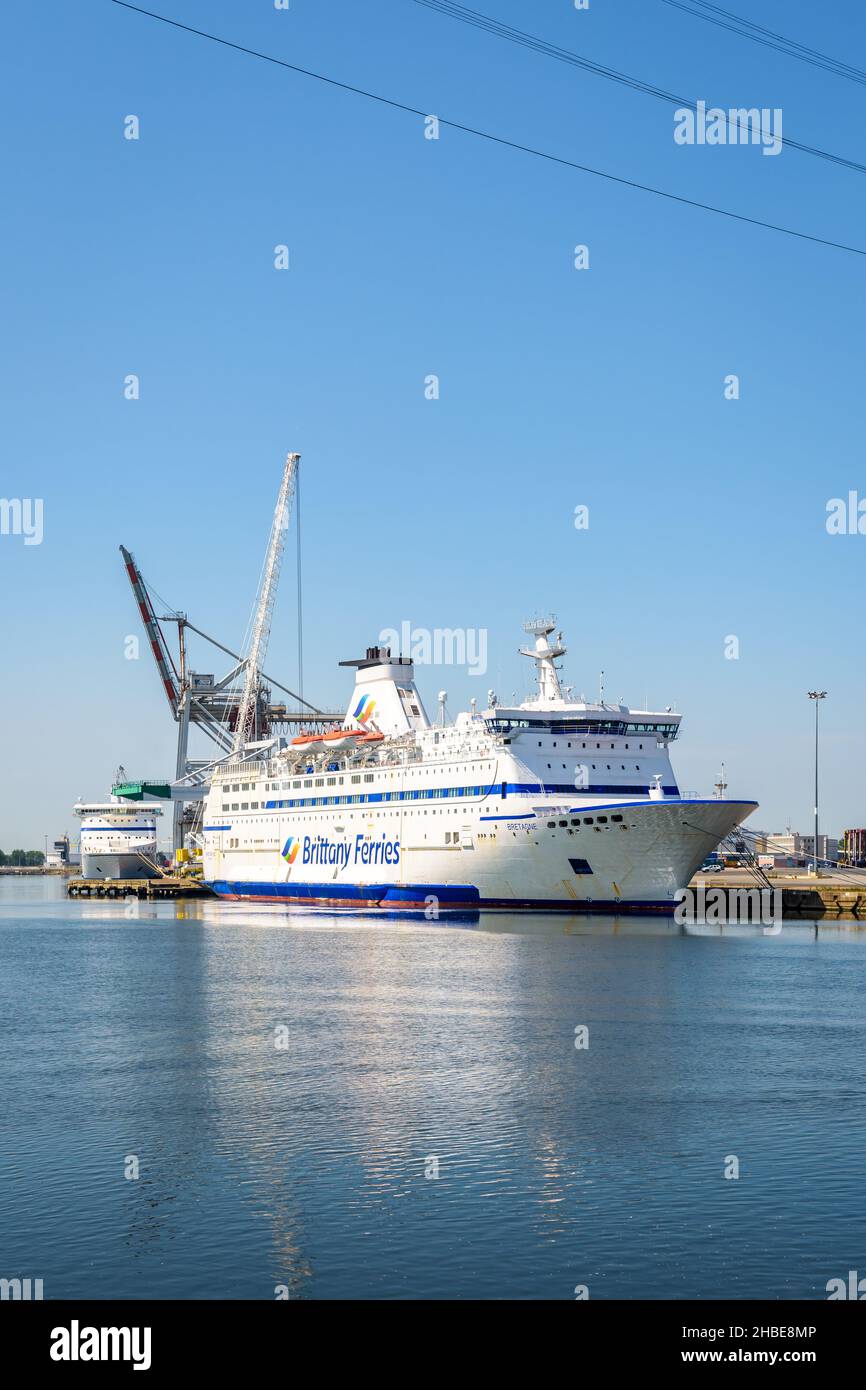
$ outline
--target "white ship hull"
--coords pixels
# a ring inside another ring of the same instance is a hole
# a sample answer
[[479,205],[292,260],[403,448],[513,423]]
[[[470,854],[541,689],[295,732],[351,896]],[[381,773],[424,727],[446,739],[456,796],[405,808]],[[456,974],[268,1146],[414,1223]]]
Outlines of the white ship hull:
[[[676,891],[687,884],[710,850],[754,809],[754,802],[671,800],[624,803],[584,803],[573,813],[559,806],[490,821],[483,819],[483,802],[476,812],[474,830],[468,814],[456,844],[433,846],[413,844],[399,814],[370,823],[360,820],[335,834],[332,820],[321,816],[282,820],[277,838],[284,844],[295,838],[299,845],[294,863],[288,864],[277,849],[222,852],[214,848],[206,855],[205,876],[219,896],[239,900],[257,899],[334,907],[415,908],[429,912],[483,908],[579,910],[674,910]],[[367,865],[357,862],[356,848],[386,844],[398,862]],[[622,821],[611,822],[610,814],[622,815]],[[599,814],[608,816],[601,826],[596,818]]]
[[[148,863],[137,853],[99,853],[82,855],[81,864],[81,875],[85,878],[112,880],[122,879],[137,880],[153,878],[159,875],[152,862]],[[152,860],[156,852],[156,843],[147,849],[148,859]]]

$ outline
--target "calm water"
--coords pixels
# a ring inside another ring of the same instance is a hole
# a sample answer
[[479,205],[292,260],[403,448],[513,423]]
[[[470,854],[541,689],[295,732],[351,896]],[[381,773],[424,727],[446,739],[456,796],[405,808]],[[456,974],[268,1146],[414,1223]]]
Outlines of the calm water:
[[[58,879],[0,880],[0,1276],[43,1277],[46,1297],[273,1298],[278,1283],[305,1298],[571,1297],[580,1283],[595,1297],[824,1297],[827,1279],[866,1268],[866,929],[793,925],[774,937],[750,928],[680,928],[660,921],[487,916],[467,926],[375,921],[219,904],[140,905],[137,919],[113,903],[67,903]],[[722,1177],[727,1155],[740,1159],[739,1181]],[[578,1025],[589,1025],[589,1050],[574,1049]],[[124,1179],[126,1156],[139,1159],[139,1180]],[[289,1046],[274,1046],[281,1026]]]

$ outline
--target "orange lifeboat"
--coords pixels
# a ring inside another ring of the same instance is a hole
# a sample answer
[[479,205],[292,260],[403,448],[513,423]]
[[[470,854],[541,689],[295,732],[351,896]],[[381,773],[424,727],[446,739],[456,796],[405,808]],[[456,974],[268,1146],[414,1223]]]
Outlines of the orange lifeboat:
[[384,740],[385,735],[377,731],[371,731],[362,736],[359,741],[365,744],[377,743]]
[[357,731],[350,729],[336,729],[322,736],[322,743],[330,749],[339,749],[350,746],[355,743],[359,736]]
[[295,737],[291,740],[291,745],[299,747],[307,746],[318,742],[322,742],[325,736],[320,734],[308,734]]

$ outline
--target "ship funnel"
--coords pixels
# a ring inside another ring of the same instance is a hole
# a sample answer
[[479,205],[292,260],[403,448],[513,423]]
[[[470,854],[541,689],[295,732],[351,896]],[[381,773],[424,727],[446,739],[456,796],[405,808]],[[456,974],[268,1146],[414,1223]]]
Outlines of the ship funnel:
[[389,736],[396,736],[431,726],[415,683],[413,661],[405,656],[393,657],[389,647],[368,647],[364,658],[344,661],[339,665],[356,668],[355,686],[344,720],[345,726],[377,731]]

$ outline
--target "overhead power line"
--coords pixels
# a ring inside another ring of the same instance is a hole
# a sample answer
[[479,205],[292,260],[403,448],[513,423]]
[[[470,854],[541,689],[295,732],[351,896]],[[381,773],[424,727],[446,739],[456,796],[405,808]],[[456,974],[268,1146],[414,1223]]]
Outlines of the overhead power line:
[[[697,102],[598,63],[577,53],[515,28],[469,7],[447,0],[413,0],[414,3],[539,53],[671,104],[697,111]],[[866,165],[843,156],[811,146],[787,136],[779,137],[781,145],[865,174]],[[735,112],[735,120],[727,113],[723,113],[726,126],[734,133],[744,129],[749,135],[751,126]]]
[[[438,115],[438,124],[504,147],[626,187],[652,194],[670,201],[806,241],[866,257],[866,248],[845,244],[692,199],[574,161]],[[426,119],[431,113],[247,47],[121,0],[111,0],[116,5],[225,47],[403,112]]]
[[866,85],[866,71],[847,64],[757,24],[752,21],[705,0],[661,0],[670,6],[789,56],[823,69],[837,76]]

